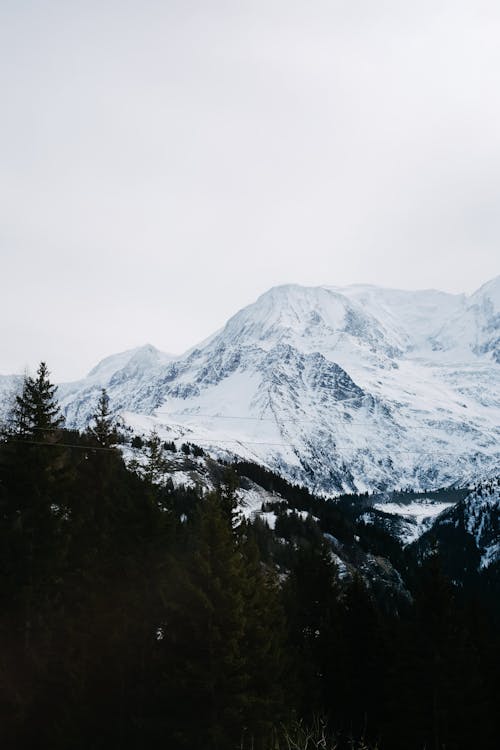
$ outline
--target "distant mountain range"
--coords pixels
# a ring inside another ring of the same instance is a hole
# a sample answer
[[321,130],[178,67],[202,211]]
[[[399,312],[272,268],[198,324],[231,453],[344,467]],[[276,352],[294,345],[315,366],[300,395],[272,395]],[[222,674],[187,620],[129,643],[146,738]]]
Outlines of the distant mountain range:
[[[107,388],[112,407],[136,431],[146,433],[154,426],[165,439],[197,443],[215,455],[250,459],[322,493],[400,488],[428,489],[453,484],[460,486],[500,474],[500,277],[496,277],[470,296],[430,290],[410,292],[360,285],[344,288],[289,285],[273,288],[232,317],[221,330],[177,359],[149,345],[103,359],[83,380],[60,385],[59,395],[69,426],[85,427],[93,411],[101,388]],[[14,381],[3,377],[0,386],[5,396]]]

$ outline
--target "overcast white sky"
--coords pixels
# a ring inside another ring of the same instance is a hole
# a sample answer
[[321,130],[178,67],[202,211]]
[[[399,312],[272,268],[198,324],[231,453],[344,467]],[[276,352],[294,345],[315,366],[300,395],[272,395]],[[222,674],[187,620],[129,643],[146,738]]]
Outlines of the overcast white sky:
[[497,1],[395,0],[158,0],[0,0],[0,373],[15,372],[46,358],[56,380],[80,377],[101,357],[148,341],[165,350],[179,353],[219,328],[230,315],[271,286],[288,282],[344,285],[361,282],[406,288],[428,288],[470,292],[500,272],[500,6]]

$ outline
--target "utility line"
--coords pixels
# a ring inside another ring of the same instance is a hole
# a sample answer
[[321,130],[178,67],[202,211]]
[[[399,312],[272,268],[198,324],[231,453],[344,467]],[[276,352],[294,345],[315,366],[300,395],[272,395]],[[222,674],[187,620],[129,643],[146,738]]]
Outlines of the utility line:
[[[222,444],[234,443],[243,447],[247,445],[262,445],[278,447],[297,447],[295,442],[260,441],[250,440],[240,437],[219,439],[215,437],[213,438],[186,434],[176,439],[196,443],[215,446]],[[18,444],[36,445],[46,447],[64,447],[85,450],[115,451],[115,448],[108,448],[103,446],[87,445],[80,445],[60,442],[54,443],[31,440],[11,440],[9,441]],[[387,455],[398,454],[421,455],[437,455],[458,456],[455,451],[433,451],[407,450],[392,450],[388,451]],[[66,428],[40,428],[34,427],[33,430],[38,430],[42,432],[55,432],[64,433]],[[275,423],[272,419],[247,418],[256,421],[269,421]],[[408,429],[430,429],[427,427],[422,426],[420,427],[412,427]],[[358,422],[354,424],[365,425],[370,425],[370,422]],[[240,419],[240,417],[226,417],[228,418]],[[192,415],[195,416],[209,416],[207,415]],[[221,414],[221,418],[227,418]],[[400,424],[395,426],[402,427]]]
[[[196,435],[192,436],[186,436],[185,437],[197,444],[207,444],[215,446],[221,443],[236,443],[244,447],[246,445],[267,445],[287,447],[295,447],[296,444],[291,442],[283,442],[251,441],[243,438],[223,439],[216,439],[198,438]],[[404,454],[427,455],[449,455],[455,456],[458,454],[454,451],[442,451],[396,450],[392,450],[387,453],[389,454]]]
[[12,443],[23,445],[28,445],[59,448],[59,447],[63,447],[75,449],[88,450],[94,450],[117,452],[115,448],[110,448],[102,446],[80,445],[57,442],[59,443],[53,443],[40,441],[26,440],[16,440],[8,439],[5,444]]
[[[179,413],[155,412],[164,416],[175,417],[218,419],[235,420],[277,423],[276,419],[264,417],[255,417],[231,415],[187,414]],[[435,425],[406,425],[394,423],[388,427],[404,429],[411,431],[416,430],[449,429],[450,423],[441,426]],[[352,425],[361,426],[373,426],[376,420],[366,421],[355,421],[347,420],[340,422],[335,422],[334,425],[339,425],[344,427],[348,427]],[[289,417],[280,418],[279,421],[300,424],[317,424],[318,420]],[[30,430],[37,430],[41,432],[73,432],[77,429],[63,427],[55,428],[35,427],[31,427]],[[453,426],[470,425],[470,423],[465,422]],[[493,425],[491,429],[496,430],[500,429],[500,426]],[[473,425],[474,429],[481,429],[481,425]],[[145,416],[156,416],[154,415],[143,415]]]
[[[174,412],[157,411],[156,414],[172,417],[197,418],[237,420],[276,423],[277,419],[266,417],[258,417],[231,415],[214,415],[199,413],[190,414]],[[449,429],[450,423],[441,427],[436,426],[412,425],[405,425],[394,423],[390,427],[413,430],[444,429]],[[299,424],[306,423],[318,424],[318,419],[309,419],[290,417],[280,417],[279,421]],[[375,419],[370,421],[357,421],[345,420],[335,423],[343,426],[358,425],[370,426],[375,423]],[[464,422],[462,424],[468,425],[470,423]],[[499,429],[495,425],[492,429]],[[474,426],[479,430],[480,426]]]
[[[116,452],[120,447],[110,448],[100,446],[84,445],[80,445],[64,443],[48,443],[40,441],[24,440],[8,440],[16,444],[58,448],[63,447],[88,451],[101,451]],[[249,445],[262,445],[286,447],[295,447],[295,443],[256,441],[249,441],[242,439],[208,440],[190,436],[190,440],[195,440],[197,444],[206,444],[216,446],[221,443],[236,443],[242,447]],[[457,452],[406,450],[389,450],[387,456],[402,454],[419,455],[423,456],[434,455],[457,456]]]

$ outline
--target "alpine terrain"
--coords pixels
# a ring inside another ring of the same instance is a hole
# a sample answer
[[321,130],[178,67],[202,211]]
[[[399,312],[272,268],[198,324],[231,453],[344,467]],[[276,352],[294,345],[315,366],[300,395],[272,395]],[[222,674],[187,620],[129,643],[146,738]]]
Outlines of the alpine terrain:
[[59,396],[69,426],[86,427],[101,388],[106,387],[111,405],[136,432],[148,433],[153,426],[164,439],[195,442],[214,455],[253,460],[314,491],[329,495],[342,491],[386,490],[396,488],[430,489],[453,484],[460,486],[496,475],[500,470],[500,277],[494,278],[470,296],[430,290],[410,292],[360,285],[344,288],[289,285],[273,288],[231,318],[221,330],[180,357],[164,354],[150,345],[106,358],[81,381],[60,385]]
[[135,748],[163,746],[178,750],[304,750],[310,746],[341,750],[461,750],[498,748],[500,589],[500,338],[500,277],[468,297],[433,291],[407,292],[359,286],[349,288],[284,286],[271,290],[230,319],[223,329],[179,358],[146,346],[103,359],[82,381],[55,386],[43,361],[34,376],[0,378],[0,591],[3,603],[0,615],[0,735],[2,748]]

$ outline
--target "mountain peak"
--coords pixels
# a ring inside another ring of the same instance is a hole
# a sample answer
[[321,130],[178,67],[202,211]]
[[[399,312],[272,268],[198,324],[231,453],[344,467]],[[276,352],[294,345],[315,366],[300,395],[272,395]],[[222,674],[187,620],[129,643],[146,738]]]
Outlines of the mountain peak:
[[117,372],[133,364],[136,366],[142,364],[146,366],[157,364],[165,364],[174,359],[173,355],[170,355],[159,350],[151,344],[148,343],[141,346],[115,354],[109,356],[100,361],[88,374],[86,378],[100,380],[104,383]]
[[244,308],[231,318],[224,331],[233,333],[237,329],[243,334],[254,337],[260,341],[270,338],[280,339],[288,334],[305,335],[309,334],[312,328],[320,326],[330,332],[342,330],[345,322],[346,311],[352,306],[349,300],[334,289],[319,286],[311,287],[301,286],[296,283],[273,287],[263,294],[253,303]]

